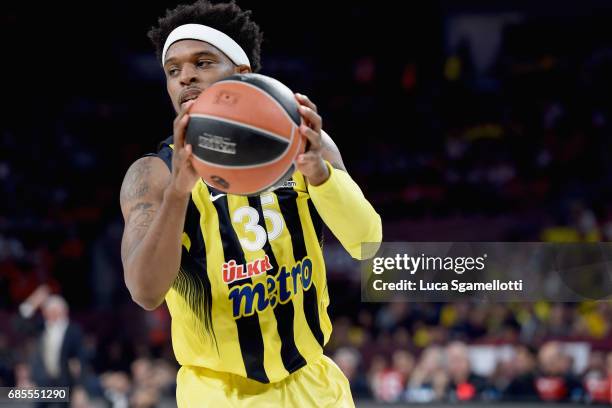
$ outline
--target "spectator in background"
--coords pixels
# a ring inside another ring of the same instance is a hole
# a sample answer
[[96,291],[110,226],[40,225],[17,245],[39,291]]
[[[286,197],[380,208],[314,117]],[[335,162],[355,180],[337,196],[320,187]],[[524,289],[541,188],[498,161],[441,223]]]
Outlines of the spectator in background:
[[129,405],[129,396],[131,388],[131,382],[129,376],[123,372],[109,372],[101,375],[101,382],[104,392],[104,398],[112,408],[127,408]]
[[535,375],[536,361],[534,352],[525,346],[518,346],[515,348],[514,367],[514,377],[510,382],[508,386],[504,391],[503,397],[505,400],[522,401],[538,401],[538,395],[535,386]]
[[405,388],[414,368],[415,364],[414,358],[411,353],[405,350],[398,350],[393,353],[392,359],[392,366],[394,371],[398,373],[401,377],[402,381],[402,388],[405,389]]
[[34,381],[40,386],[71,386],[79,379],[81,371],[83,351],[81,330],[75,324],[70,322],[68,316],[68,306],[65,300],[57,295],[51,295],[45,302],[43,309],[44,322],[45,328],[41,335],[39,348],[32,365]]
[[469,352],[467,346],[462,342],[451,342],[446,349],[446,367],[449,378],[448,385],[448,397],[449,401],[464,401],[477,400],[481,399],[483,393],[488,387],[487,381],[482,377],[472,372],[469,357]]
[[20,362],[14,365],[14,373],[15,381],[14,383],[17,388],[23,388],[27,389],[36,387],[31,377],[31,371],[30,366],[26,363]]
[[[132,378],[132,390],[130,398],[130,406],[143,408],[152,407],[159,403],[159,399],[164,390],[169,390],[169,384],[174,384],[176,376],[176,370],[169,372],[165,366],[159,361],[154,362],[147,358],[139,358],[133,362],[131,366]],[[170,395],[174,396],[175,392]]]
[[562,344],[554,340],[543,345],[540,350],[538,356],[539,370],[535,380],[535,387],[540,399],[544,401],[577,401],[582,397],[583,391],[581,383],[571,372],[571,360],[567,354],[563,351]]
[[373,387],[373,393],[377,400],[387,402],[396,402],[403,398],[405,393],[406,385],[414,367],[414,357],[407,351],[401,349],[394,352],[391,359],[392,363],[390,367],[387,366],[387,361],[381,356],[376,357],[379,362],[372,365],[378,364],[378,369],[371,373],[371,383]]
[[499,358],[495,364],[495,368],[492,373],[488,376],[487,380],[491,386],[488,391],[483,397],[487,400],[498,400],[502,397],[502,392],[506,389],[514,378],[515,372],[515,368],[512,359],[507,359]]
[[92,406],[90,402],[89,397],[86,390],[82,387],[78,386],[70,390],[70,408],[91,408]]
[[145,408],[157,406],[164,397],[174,399],[176,389],[175,382],[177,369],[172,364],[163,360],[152,360],[147,357],[141,357],[133,361],[130,368],[131,376],[125,371],[109,371],[101,375],[102,394],[105,400],[114,408],[132,407]]
[[159,403],[159,394],[157,389],[153,388],[136,388],[130,397],[130,407],[135,408],[152,408],[156,407]]
[[583,378],[583,382],[587,396],[587,401],[594,403],[612,403],[612,352],[608,353],[607,359],[602,351],[593,351],[589,358],[589,364]]
[[606,355],[603,351],[599,350],[591,350],[588,357],[587,365],[582,374],[583,379],[590,377],[596,377],[603,378],[607,377],[606,368]]
[[389,369],[387,358],[382,354],[376,354],[371,358],[370,367],[368,371],[368,382],[374,398],[378,401],[391,402],[399,399],[397,382],[388,381],[387,373]]
[[21,304],[19,309],[23,318],[31,318],[39,307],[42,309],[43,321],[41,325],[36,352],[32,358],[31,365],[32,379],[38,387],[73,387],[80,379],[84,356],[82,341],[82,336],[80,328],[69,320],[69,310],[66,302],[60,295],[50,295],[46,287],[39,287],[26,301]]
[[158,359],[153,362],[153,384],[160,393],[161,394],[169,397],[174,398],[176,394],[176,380],[177,368],[175,364],[167,359]]
[[345,375],[349,381],[352,393],[355,398],[370,398],[371,396],[366,377],[361,369],[361,358],[359,352],[355,349],[351,347],[342,347],[335,352],[333,359]]
[[424,350],[410,378],[405,395],[406,400],[410,402],[425,402],[440,401],[444,399],[448,378],[444,370],[443,363],[444,359],[442,348],[437,346],[430,346]]
[[153,378],[153,366],[151,360],[147,358],[137,358],[131,365],[131,370],[134,388],[148,388],[152,386]]

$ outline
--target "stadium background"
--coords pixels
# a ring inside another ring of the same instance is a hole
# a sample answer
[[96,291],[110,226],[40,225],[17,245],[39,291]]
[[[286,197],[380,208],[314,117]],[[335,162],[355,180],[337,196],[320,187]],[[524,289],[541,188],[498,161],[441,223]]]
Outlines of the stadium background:
[[[326,129],[338,144],[348,169],[383,218],[385,241],[604,241],[612,240],[612,163],[608,158],[612,141],[612,4],[606,1],[552,2],[458,0],[402,4],[391,2],[238,2],[244,8],[251,8],[265,35],[262,73],[273,76],[317,102]],[[128,166],[169,134],[174,116],[166,94],[163,76],[145,33],[160,15],[178,2],[107,2],[67,5],[14,2],[2,6],[0,30],[4,40],[2,69],[4,103],[0,140],[0,386],[31,384],[38,337],[34,327],[40,316],[24,320],[17,307],[42,283],[66,298],[83,335],[74,406],[131,400],[134,406],[146,407],[172,397],[175,365],[170,345],[168,313],[164,307],[148,314],[133,304],[123,283],[119,246],[123,226],[118,203],[119,185]],[[381,402],[481,400],[540,398],[509,385],[554,371],[572,385],[566,400],[584,402],[609,398],[612,369],[612,307],[611,303],[445,304],[361,304],[358,272],[328,232],[326,248],[334,334],[326,352],[337,360],[350,378],[356,400]],[[452,376],[463,369],[481,375],[457,385]]]

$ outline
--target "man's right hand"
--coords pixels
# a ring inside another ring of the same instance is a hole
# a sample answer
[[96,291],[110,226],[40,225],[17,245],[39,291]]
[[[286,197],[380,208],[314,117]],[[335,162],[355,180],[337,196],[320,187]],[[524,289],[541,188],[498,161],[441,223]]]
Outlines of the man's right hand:
[[185,136],[191,103],[186,103],[174,122],[174,149],[171,172],[159,157],[142,157],[130,166],[123,181],[120,196],[121,207],[125,222],[121,248],[121,256],[124,269],[124,278],[133,300],[147,310],[152,310],[160,305],[177,276],[180,266],[182,251],[182,236],[184,228],[185,216],[191,192],[199,178],[192,165],[192,147],[185,144]]
[[173,139],[174,147],[172,162],[172,173],[170,183],[168,187],[173,193],[177,193],[182,196],[189,195],[200,177],[195,170],[192,164],[192,146],[185,143],[187,125],[189,121],[188,109],[193,105],[194,100],[185,103],[174,121],[173,129],[174,133]]

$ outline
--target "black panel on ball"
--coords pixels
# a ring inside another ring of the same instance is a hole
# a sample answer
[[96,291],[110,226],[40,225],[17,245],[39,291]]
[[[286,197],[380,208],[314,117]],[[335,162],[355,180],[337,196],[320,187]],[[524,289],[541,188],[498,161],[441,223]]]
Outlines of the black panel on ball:
[[285,187],[285,183],[292,178],[292,176],[295,171],[295,165],[292,163],[288,170],[285,173],[273,186],[272,189],[280,188]]
[[301,123],[301,117],[298,110],[298,104],[292,91],[285,85],[281,82],[273,78],[260,74],[251,73],[247,74],[236,74],[226,78],[218,82],[229,81],[239,81],[251,84],[259,88],[273,97],[283,108],[289,115],[295,124],[299,126]]
[[192,145],[195,156],[210,163],[227,166],[243,166],[264,164],[280,157],[288,147],[289,141],[278,138],[252,128],[235,123],[231,123],[213,118],[205,118],[191,115],[186,134],[186,142]]

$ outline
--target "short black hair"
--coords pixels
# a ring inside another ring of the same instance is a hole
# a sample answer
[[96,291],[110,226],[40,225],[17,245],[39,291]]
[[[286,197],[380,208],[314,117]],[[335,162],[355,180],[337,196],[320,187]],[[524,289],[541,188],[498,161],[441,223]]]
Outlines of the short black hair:
[[147,35],[154,45],[158,59],[161,60],[164,43],[171,32],[179,26],[192,23],[206,25],[225,33],[241,46],[247,55],[253,72],[258,72],[261,67],[260,53],[263,35],[258,24],[251,20],[251,10],[243,10],[233,1],[214,4],[206,0],[199,0],[194,3],[179,5],[175,9],[166,11],[166,15],[158,19],[158,25],[151,28]]

